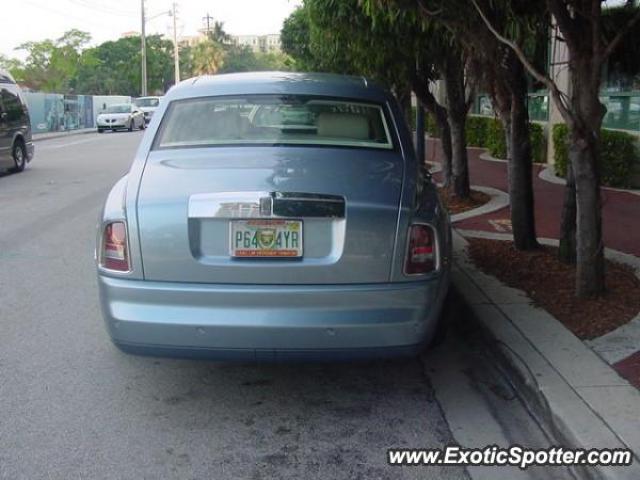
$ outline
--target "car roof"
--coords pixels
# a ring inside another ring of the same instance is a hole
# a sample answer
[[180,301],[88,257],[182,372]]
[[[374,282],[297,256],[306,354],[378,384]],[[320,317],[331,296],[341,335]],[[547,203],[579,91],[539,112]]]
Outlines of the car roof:
[[389,99],[389,95],[386,90],[363,77],[341,75],[321,73],[281,72],[248,72],[240,73],[201,76],[183,81],[171,89],[166,96],[169,101],[180,99],[211,96],[259,94],[291,94],[333,96],[354,99],[359,99],[383,102]]

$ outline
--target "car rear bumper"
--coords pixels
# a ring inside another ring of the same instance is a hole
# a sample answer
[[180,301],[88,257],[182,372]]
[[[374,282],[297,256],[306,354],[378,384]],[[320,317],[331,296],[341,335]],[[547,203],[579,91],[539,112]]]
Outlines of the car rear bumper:
[[448,276],[442,275],[424,282],[372,285],[308,286],[260,286],[191,284],[118,279],[98,275],[102,313],[113,342],[123,350],[134,353],[165,356],[196,357],[224,360],[341,359],[381,357],[415,354],[432,337],[448,286]]

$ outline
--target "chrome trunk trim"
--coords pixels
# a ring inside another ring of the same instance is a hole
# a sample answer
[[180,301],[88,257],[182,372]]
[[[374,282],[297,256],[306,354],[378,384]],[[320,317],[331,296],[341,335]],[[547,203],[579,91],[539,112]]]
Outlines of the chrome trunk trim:
[[191,195],[189,199],[188,218],[345,218],[345,200],[343,196],[294,192],[219,192],[217,193],[204,193]]

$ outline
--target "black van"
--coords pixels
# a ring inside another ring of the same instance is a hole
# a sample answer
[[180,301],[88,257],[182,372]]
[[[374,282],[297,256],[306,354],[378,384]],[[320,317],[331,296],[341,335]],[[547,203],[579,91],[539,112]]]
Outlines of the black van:
[[9,169],[16,172],[24,170],[26,164],[32,160],[34,153],[29,113],[23,94],[13,78],[8,72],[0,69],[0,170]]

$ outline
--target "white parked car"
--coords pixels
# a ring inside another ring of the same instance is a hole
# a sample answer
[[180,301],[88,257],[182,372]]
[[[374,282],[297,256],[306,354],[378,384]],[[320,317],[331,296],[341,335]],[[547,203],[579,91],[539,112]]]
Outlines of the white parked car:
[[140,97],[133,100],[134,105],[135,105],[143,112],[145,121],[148,124],[153,116],[159,105],[161,97],[153,96],[149,96],[145,97]]
[[133,104],[116,104],[110,106],[97,117],[97,129],[100,134],[107,130],[121,130],[126,129],[130,131],[137,128],[144,130],[146,126],[144,115],[140,109]]

